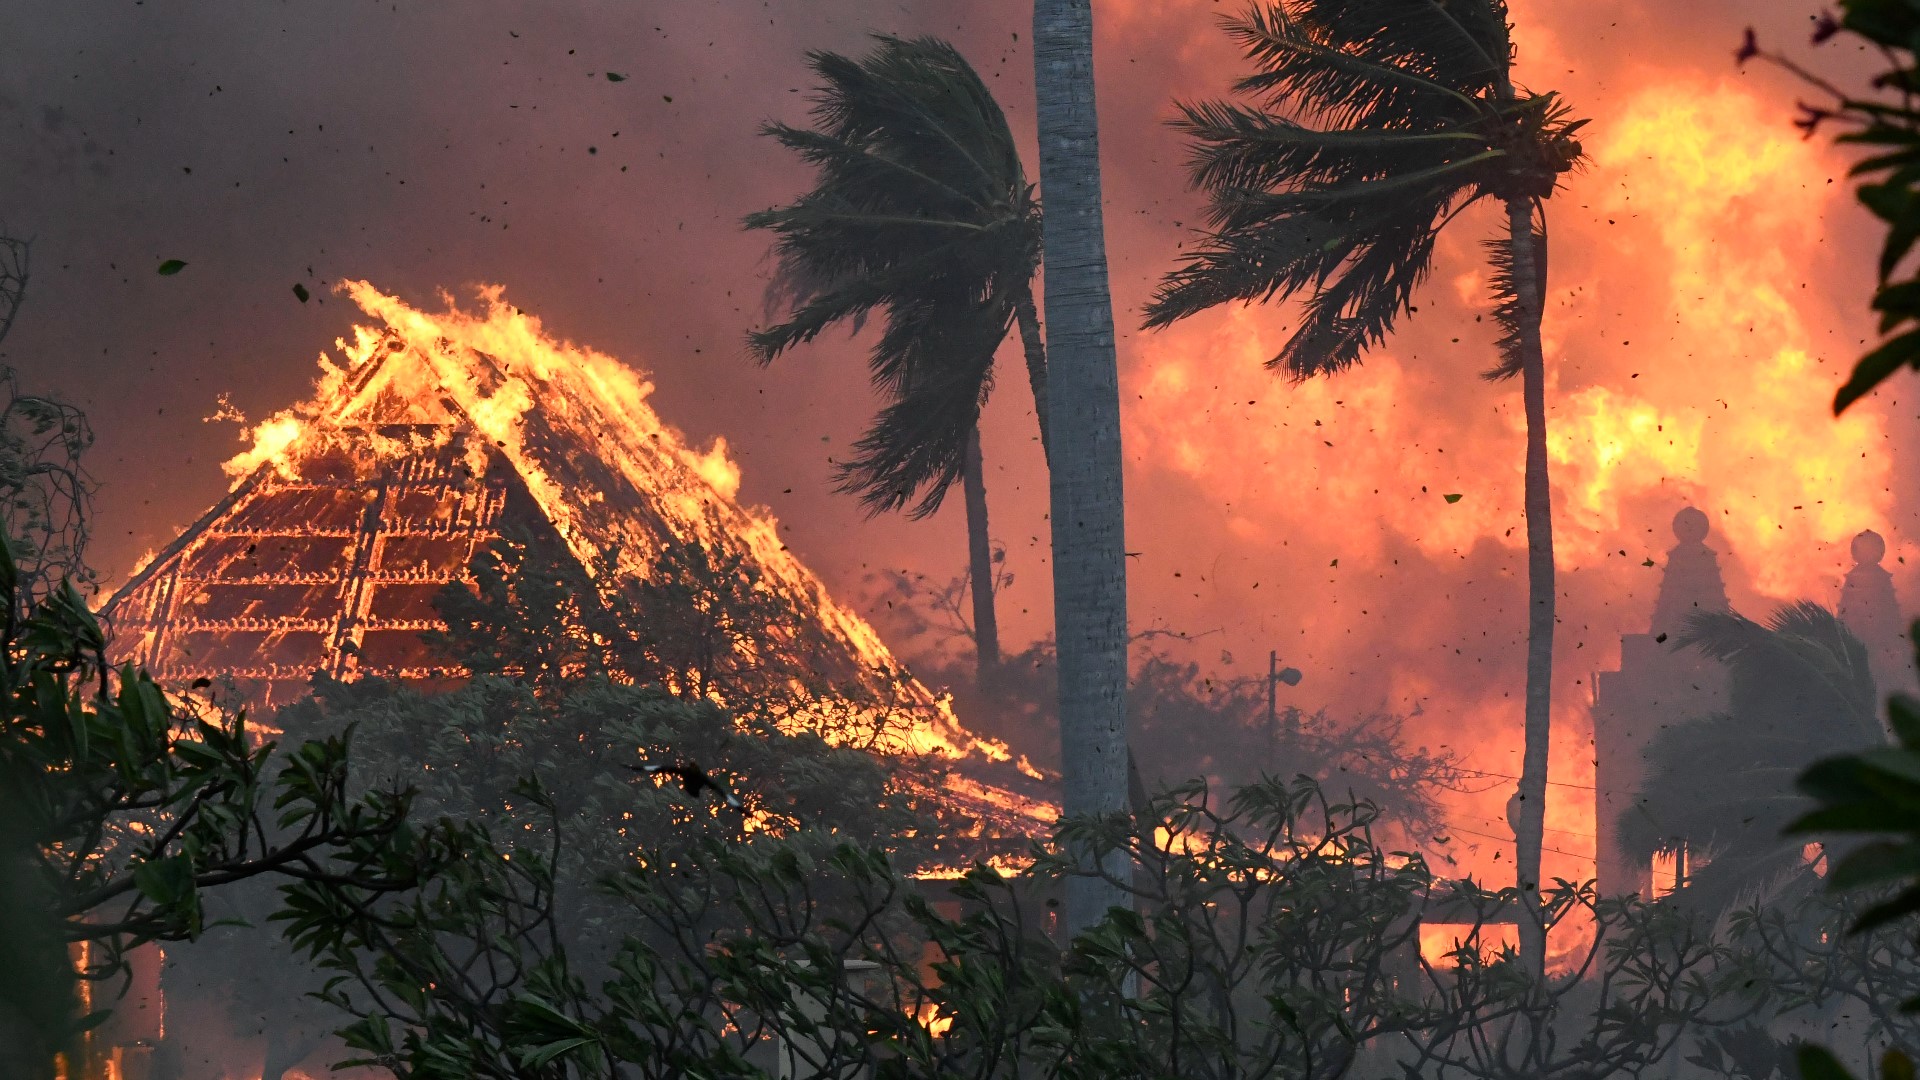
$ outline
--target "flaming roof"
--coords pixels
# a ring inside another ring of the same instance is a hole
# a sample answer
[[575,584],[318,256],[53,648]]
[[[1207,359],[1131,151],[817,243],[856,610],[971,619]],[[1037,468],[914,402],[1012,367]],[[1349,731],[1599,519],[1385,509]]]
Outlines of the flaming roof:
[[[225,465],[235,482],[228,495],[129,580],[104,606],[123,656],[175,685],[230,676],[269,707],[304,695],[315,671],[346,679],[371,675],[432,684],[456,681],[462,673],[430,650],[421,634],[441,626],[433,597],[449,583],[467,580],[469,561],[512,524],[552,532],[588,570],[611,565],[609,580],[644,575],[666,544],[691,542],[753,560],[765,586],[796,611],[811,613],[787,645],[808,671],[890,705],[860,725],[860,738],[879,752],[953,762],[1007,762],[1005,746],[969,734],[940,698],[906,673],[866,621],[831,598],[824,586],[780,541],[773,518],[735,502],[740,475],[720,439],[706,452],[694,449],[647,404],[651,386],[612,357],[546,337],[537,319],[505,303],[498,288],[481,289],[482,312],[421,312],[363,282],[349,282],[343,291],[382,324],[337,342],[341,363],[321,357],[322,375],[313,398],[254,427],[252,447]],[[949,785],[948,794],[990,821],[1025,832],[1054,815],[1050,807],[991,785]]]

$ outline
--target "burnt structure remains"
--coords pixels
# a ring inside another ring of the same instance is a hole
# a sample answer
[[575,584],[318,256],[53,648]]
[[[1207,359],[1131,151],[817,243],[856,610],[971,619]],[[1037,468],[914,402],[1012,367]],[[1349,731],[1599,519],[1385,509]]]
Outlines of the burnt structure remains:
[[316,674],[344,680],[377,676],[429,688],[455,686],[467,673],[431,647],[427,635],[445,628],[435,600],[450,585],[471,584],[473,558],[503,536],[540,538],[572,558],[586,587],[610,589],[649,575],[668,548],[690,544],[754,569],[753,588],[793,616],[753,645],[757,661],[795,686],[816,688],[835,704],[798,715],[826,739],[903,760],[951,811],[974,820],[985,836],[1025,837],[1044,829],[1054,811],[1031,793],[1003,745],[976,737],[896,660],[865,619],[836,601],[782,541],[771,517],[735,502],[739,474],[720,449],[698,452],[653,412],[648,384],[612,357],[552,341],[532,318],[489,295],[484,315],[421,313],[363,283],[351,283],[352,297],[387,326],[358,329],[340,364],[325,361],[316,397],[264,425],[229,494],[142,568],[103,607],[120,660],[142,665],[166,686],[182,689],[230,678],[258,717],[307,693]]
[[[1652,866],[1626,852],[1618,837],[1623,814],[1636,812],[1648,765],[1644,754],[1661,729],[1726,709],[1728,702],[1728,674],[1722,665],[1678,644],[1695,613],[1731,611],[1717,551],[1707,543],[1711,523],[1704,512],[1687,506],[1672,519],[1674,546],[1668,551],[1647,632],[1622,635],[1619,669],[1595,674],[1592,708],[1595,763],[1596,878],[1601,894],[1653,893],[1672,884],[1655,882]],[[1883,538],[1871,530],[1856,535],[1850,546],[1855,565],[1845,576],[1836,611],[1848,629],[1867,646],[1876,685],[1884,692],[1912,683],[1910,648],[1890,572],[1880,565],[1888,549]],[[1685,874],[1683,861],[1674,872]]]
[[[267,710],[305,695],[315,672],[343,679],[369,675],[409,681],[445,681],[445,664],[430,653],[422,634],[440,627],[433,600],[441,588],[465,580],[470,560],[499,538],[510,504],[523,528],[536,523],[529,498],[504,461],[472,433],[425,423],[404,423],[376,414],[345,418],[339,429],[283,471],[264,463],[114,596],[107,609],[125,657],[153,672],[164,685],[190,685],[195,679],[234,679],[257,706]],[[400,460],[381,461],[362,445],[375,437],[419,441],[423,449]],[[480,448],[481,470],[469,471],[469,450]]]

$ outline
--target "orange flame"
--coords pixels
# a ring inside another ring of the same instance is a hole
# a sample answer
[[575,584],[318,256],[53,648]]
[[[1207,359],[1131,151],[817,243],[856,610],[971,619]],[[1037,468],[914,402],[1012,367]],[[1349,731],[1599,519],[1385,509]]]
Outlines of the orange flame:
[[[1807,554],[1870,527],[1886,531],[1891,498],[1884,417],[1862,408],[1835,422],[1828,406],[1840,367],[1819,360],[1815,336],[1793,298],[1822,239],[1819,223],[1831,170],[1818,149],[1771,124],[1755,96],[1726,86],[1685,92],[1659,86],[1623,104],[1594,150],[1593,168],[1569,197],[1599,191],[1598,211],[1630,225],[1619,253],[1640,264],[1631,276],[1654,287],[1654,299],[1633,295],[1613,262],[1556,282],[1545,328],[1551,379],[1565,387],[1574,371],[1602,367],[1590,385],[1550,392],[1549,433],[1557,511],[1556,556],[1562,568],[1578,567],[1618,547],[1623,508],[1648,497],[1700,500],[1717,508],[1716,527],[1755,575],[1755,589],[1780,600],[1821,593],[1828,583],[1809,572]],[[1284,498],[1242,488],[1228,515],[1228,528],[1243,537],[1292,535],[1301,522],[1372,521],[1431,555],[1456,553],[1483,539],[1522,550],[1518,497],[1522,469],[1516,385],[1489,389],[1505,423],[1470,426],[1422,407],[1429,389],[1409,374],[1439,329],[1416,318],[1406,327],[1412,345],[1396,341],[1354,373],[1288,387],[1260,369],[1285,338],[1284,311],[1239,306],[1146,341],[1128,424],[1133,445],[1150,448],[1155,465],[1214,485],[1243,475],[1280,481]],[[1484,307],[1484,271],[1474,266],[1454,280],[1460,301]],[[1463,355],[1456,349],[1439,362],[1462,379],[1490,363],[1490,350]],[[1357,529],[1348,548],[1356,556],[1378,554],[1379,545]]]
[[[1807,315],[1810,268],[1824,239],[1822,218],[1840,192],[1821,147],[1798,138],[1754,95],[1731,85],[1651,88],[1626,102],[1595,148],[1595,183],[1606,215],[1638,224],[1626,242],[1664,294],[1661,309],[1643,316],[1650,339],[1641,397],[1615,397],[1608,409],[1588,408],[1560,429],[1555,460],[1573,519],[1609,527],[1621,496],[1673,484],[1715,507],[1717,530],[1753,573],[1756,591],[1778,600],[1823,595],[1828,585],[1808,555],[1868,527],[1888,532],[1891,461],[1879,448],[1886,438],[1885,417],[1868,409],[1853,410],[1836,423],[1829,402],[1845,366],[1827,362]],[[1609,303],[1599,278],[1581,284],[1563,312],[1595,312]],[[1597,404],[1598,387],[1584,392],[1586,406]],[[1592,454],[1610,442],[1617,451]]]
[[1512,923],[1462,924],[1422,922],[1419,929],[1419,948],[1421,957],[1433,967],[1458,967],[1458,954],[1464,949],[1471,949],[1483,963],[1491,962],[1505,950],[1518,948],[1518,927]]
[[[1009,760],[1005,745],[974,736],[961,725],[948,705],[910,677],[863,618],[830,598],[823,584],[788,551],[770,514],[735,504],[741,473],[722,440],[701,451],[660,420],[647,401],[653,387],[633,371],[604,353],[548,337],[538,319],[506,303],[499,287],[482,287],[480,312],[461,311],[448,296],[444,312],[425,313],[360,281],[344,282],[342,290],[383,327],[356,326],[351,340],[337,342],[340,362],[321,357],[321,375],[312,400],[253,427],[252,446],[225,464],[229,474],[241,479],[265,465],[286,472],[296,468],[300,454],[344,422],[396,397],[418,410],[452,409],[464,415],[514,467],[537,504],[585,567],[611,555],[618,575],[644,575],[665,541],[747,545],[762,573],[762,584],[812,615],[870,673],[878,673],[898,697],[898,706],[858,725],[883,752],[957,759]],[[596,459],[648,497],[651,526],[628,508],[608,506],[608,490],[570,487],[551,472],[574,464],[533,443],[532,431],[565,431],[571,445],[594,447]],[[415,450],[403,437],[383,436],[374,438],[376,452],[403,456]]]
[[[1742,83],[1659,79],[1608,106],[1594,126],[1591,166],[1553,200],[1553,277],[1545,327],[1556,560],[1563,572],[1562,629],[1556,641],[1554,782],[1548,809],[1548,874],[1588,877],[1595,824],[1586,708],[1592,672],[1608,663],[1619,633],[1644,631],[1672,512],[1688,502],[1709,510],[1737,603],[1834,598],[1832,552],[1865,527],[1895,537],[1895,553],[1914,554],[1893,532],[1888,420],[1872,402],[1835,422],[1829,402],[1865,331],[1822,292],[1829,223],[1847,193],[1830,149],[1799,139],[1774,102]],[[1290,386],[1261,369],[1287,337],[1289,310],[1237,305],[1137,339],[1126,387],[1126,437],[1144,487],[1182,485],[1219,514],[1223,535],[1208,599],[1180,559],[1193,524],[1131,523],[1130,546],[1147,549],[1130,589],[1168,618],[1167,604],[1284,628],[1331,678],[1315,692],[1413,704],[1434,714],[1436,737],[1497,779],[1517,770],[1521,729],[1516,655],[1525,626],[1509,604],[1524,578],[1523,454],[1518,384],[1487,386],[1474,377],[1493,361],[1484,254],[1473,241],[1499,225],[1468,215],[1438,247],[1436,278],[1396,337],[1352,373]],[[1463,869],[1495,879],[1511,875],[1511,835],[1498,808],[1510,789],[1502,785],[1453,807],[1477,852],[1454,849]],[[1512,621],[1464,624],[1458,608],[1408,594],[1426,587],[1453,597],[1469,578],[1497,583],[1478,595]],[[1424,660],[1406,642],[1500,643]],[[1512,663],[1496,686],[1480,663]]]

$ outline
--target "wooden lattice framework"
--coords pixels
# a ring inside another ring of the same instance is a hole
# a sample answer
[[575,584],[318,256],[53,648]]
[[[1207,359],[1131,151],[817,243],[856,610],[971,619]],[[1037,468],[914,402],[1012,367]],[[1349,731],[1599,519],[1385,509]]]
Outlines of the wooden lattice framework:
[[[448,584],[465,580],[473,555],[497,539],[510,511],[529,528],[539,525],[529,499],[505,458],[490,448],[443,400],[422,417],[418,404],[377,395],[371,410],[346,417],[287,462],[262,464],[119,590],[105,608],[121,658],[142,665],[168,685],[187,686],[195,680],[233,678],[260,707],[280,704],[304,694],[316,672],[344,679],[370,675],[420,682],[445,682],[459,676],[429,650],[422,634],[441,627],[433,597]],[[375,442],[411,448],[404,456],[374,451]]]
[[[756,559],[767,587],[810,616],[783,644],[806,674],[887,702],[895,735],[872,743],[878,750],[993,765],[975,780],[954,773],[940,781],[943,797],[995,834],[1031,834],[1052,815],[1044,803],[1007,791],[989,773],[1025,786],[992,745],[977,741],[916,681],[904,673],[862,619],[834,601],[779,540],[771,519],[740,507],[701,473],[701,460],[632,393],[622,393],[605,372],[503,359],[444,337],[426,339],[391,328],[370,343],[302,413],[300,435],[250,468],[221,500],[133,576],[103,607],[119,660],[137,662],[173,688],[231,678],[260,716],[307,693],[317,673],[345,680],[374,676],[427,685],[455,685],[465,674],[431,649],[424,634],[442,627],[434,597],[451,583],[468,581],[474,555],[505,534],[556,539],[592,573],[597,560],[617,555],[623,573],[642,573],[666,543],[692,540]],[[505,424],[498,415],[501,401],[522,403]]]

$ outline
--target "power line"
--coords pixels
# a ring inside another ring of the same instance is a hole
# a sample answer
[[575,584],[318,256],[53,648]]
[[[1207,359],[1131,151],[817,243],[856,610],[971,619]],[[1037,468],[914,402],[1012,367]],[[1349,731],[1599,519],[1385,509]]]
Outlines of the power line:
[[[1544,831],[1551,832],[1556,832],[1584,839],[1593,840],[1597,839],[1596,835],[1569,829],[1547,826],[1543,826]],[[1494,819],[1476,816],[1471,820],[1477,820],[1485,824],[1497,826],[1503,823]]]
[[[1497,836],[1463,828],[1456,828],[1452,831],[1481,837],[1506,843],[1511,842],[1513,838]],[[1544,846],[1540,850],[1583,860],[1591,861],[1592,857],[1585,853],[1577,853]]]
[[[1519,781],[1520,777],[1509,774],[1467,768],[1461,765],[1458,769],[1463,774],[1481,778],[1496,778]],[[1588,785],[1549,780],[1545,782],[1551,786],[1556,786],[1588,791],[1602,791],[1609,794],[1629,794],[1615,789],[1599,789],[1592,785]]]

